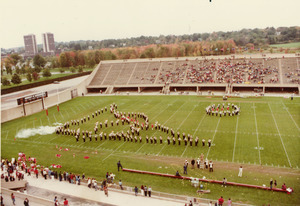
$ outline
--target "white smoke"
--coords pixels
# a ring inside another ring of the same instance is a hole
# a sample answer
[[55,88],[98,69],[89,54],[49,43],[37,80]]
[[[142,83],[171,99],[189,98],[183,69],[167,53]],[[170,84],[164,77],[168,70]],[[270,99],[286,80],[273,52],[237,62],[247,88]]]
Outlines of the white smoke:
[[18,132],[16,135],[17,138],[27,138],[31,136],[37,135],[37,134],[41,135],[45,135],[54,133],[56,127],[52,126],[40,126],[39,128],[35,128],[23,129],[19,131]]

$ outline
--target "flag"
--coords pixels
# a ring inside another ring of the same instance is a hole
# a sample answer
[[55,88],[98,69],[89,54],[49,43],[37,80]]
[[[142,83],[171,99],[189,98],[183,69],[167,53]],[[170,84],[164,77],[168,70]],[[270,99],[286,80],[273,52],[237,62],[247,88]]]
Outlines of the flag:
[[62,155],[60,154],[56,154],[56,157],[60,158]]
[[84,159],[89,159],[89,156],[84,156]]

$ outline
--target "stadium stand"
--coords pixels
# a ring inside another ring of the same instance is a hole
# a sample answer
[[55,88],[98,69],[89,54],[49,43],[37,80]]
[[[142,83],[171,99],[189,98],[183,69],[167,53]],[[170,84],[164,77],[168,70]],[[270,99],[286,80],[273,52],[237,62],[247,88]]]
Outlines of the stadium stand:
[[213,91],[222,92],[225,94],[230,94],[236,92],[252,92],[262,94],[272,92],[283,92],[299,94],[299,78],[300,74],[299,61],[300,57],[276,58],[267,57],[255,58],[232,58],[215,59],[201,58],[180,59],[176,58],[173,60],[169,58],[165,59],[147,59],[116,61],[102,61],[89,85],[86,87],[89,93],[98,93],[102,91],[106,93],[133,92],[159,92],[163,93],[178,92],[194,92]]

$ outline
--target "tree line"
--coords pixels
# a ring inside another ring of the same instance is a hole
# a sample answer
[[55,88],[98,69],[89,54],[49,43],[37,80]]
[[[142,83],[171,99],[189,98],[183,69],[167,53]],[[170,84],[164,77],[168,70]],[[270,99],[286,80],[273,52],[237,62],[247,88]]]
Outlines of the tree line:
[[293,42],[300,42],[300,27],[295,26],[293,27],[280,27],[276,28],[272,27],[268,27],[263,29],[254,28],[256,29],[243,29],[238,31],[234,31],[222,32],[223,31],[208,33],[199,33],[180,35],[171,35],[149,36],[142,36],[133,38],[115,39],[108,39],[100,41],[89,40],[87,41],[82,40],[78,41],[64,42],[60,42],[56,43],[56,48],[66,49],[73,50],[87,50],[91,47],[94,49],[113,48],[126,47],[143,46],[154,44],[177,44],[181,42],[188,41],[196,42],[199,41],[210,41],[227,40],[231,39],[235,42],[237,46],[245,46],[249,43],[253,44],[260,47],[266,46],[272,44],[286,43]]

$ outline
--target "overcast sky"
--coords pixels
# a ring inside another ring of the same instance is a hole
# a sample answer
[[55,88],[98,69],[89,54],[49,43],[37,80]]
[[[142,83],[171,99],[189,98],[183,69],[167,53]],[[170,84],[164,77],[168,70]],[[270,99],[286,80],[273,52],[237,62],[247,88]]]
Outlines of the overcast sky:
[[0,46],[3,48],[8,48],[20,46],[24,46],[23,35],[31,34],[35,34],[37,39],[37,43],[41,44],[41,34],[47,32],[54,33],[55,42],[78,40],[96,40],[137,37],[142,35],[147,36],[155,36],[173,34],[177,35],[218,31],[234,31],[246,28],[258,28],[286,26],[299,26],[300,22],[300,0],[212,0],[211,4],[208,0],[93,0],[0,0]]

